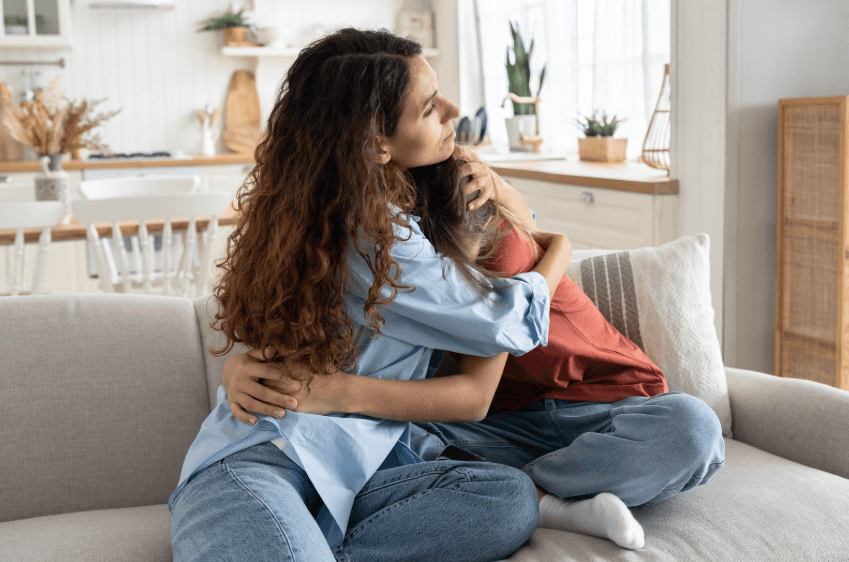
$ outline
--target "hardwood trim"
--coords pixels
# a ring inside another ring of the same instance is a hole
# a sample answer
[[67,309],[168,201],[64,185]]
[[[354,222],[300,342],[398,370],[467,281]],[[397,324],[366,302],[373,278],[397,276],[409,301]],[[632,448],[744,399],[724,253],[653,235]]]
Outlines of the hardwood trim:
[[[86,239],[86,225],[79,222],[73,216],[69,224],[57,225],[51,229],[52,242],[82,240]],[[238,219],[238,214],[230,205],[218,219],[219,226],[235,225]],[[119,222],[119,227],[123,235],[133,235],[138,233],[139,227],[139,221]],[[0,245],[10,244],[14,243],[15,229],[0,229]],[[164,229],[164,219],[144,221],[149,233],[158,233]],[[172,231],[186,230],[189,226],[190,218],[171,218]],[[24,230],[24,242],[38,242],[42,229],[34,228]],[[101,238],[111,236],[112,230],[111,223],[101,223],[95,226]],[[196,217],[196,231],[202,231],[206,229],[211,219],[210,217]]]
[[783,211],[784,171],[784,145],[785,113],[783,100],[779,100],[778,110],[777,143],[777,170],[776,179],[777,183],[776,228],[775,296],[774,351],[774,370],[776,375],[784,377],[781,362],[782,352],[781,342],[783,334],[782,325],[782,319],[785,308],[782,304],[782,294],[783,284],[782,273],[784,264],[782,247],[784,243],[783,232],[784,215]]
[[[254,164],[253,154],[234,153],[217,155],[213,157],[195,156],[190,159],[164,160],[122,160],[98,161],[66,160],[62,162],[62,166],[65,171],[93,169],[136,168],[188,166],[217,165],[240,164]],[[17,162],[0,162],[0,174],[22,172],[37,172],[41,169],[38,162],[30,161],[21,161]]]
[[849,197],[846,192],[849,188],[849,154],[849,128],[846,123],[849,118],[849,98],[843,96],[840,100],[841,116],[840,132],[839,203],[839,237],[837,261],[838,302],[836,336],[836,359],[835,387],[849,391],[849,323],[849,271],[849,258],[847,254],[849,250],[849,230],[846,226],[846,218],[849,214]]
[[779,100],[779,103],[783,105],[815,105],[820,104],[824,105],[837,104],[842,104],[846,101],[846,96],[832,96],[830,97],[802,98],[783,98]]
[[623,179],[592,174],[587,175],[527,168],[507,167],[494,162],[490,167],[501,176],[582,186],[603,188],[645,194],[661,195],[678,193],[678,179],[660,178],[656,180]]

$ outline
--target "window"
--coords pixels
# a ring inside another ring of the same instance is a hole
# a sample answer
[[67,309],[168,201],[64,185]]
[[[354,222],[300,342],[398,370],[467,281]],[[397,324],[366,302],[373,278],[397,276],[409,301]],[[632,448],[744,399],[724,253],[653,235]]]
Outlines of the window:
[[[656,104],[663,77],[664,64],[670,61],[670,0],[467,0],[474,1],[474,10],[460,10],[461,41],[477,40],[477,45],[465,52],[478,52],[480,72],[463,72],[464,64],[461,60],[461,80],[468,80],[465,91],[482,92],[477,101],[486,106],[489,118],[490,140],[501,150],[507,151],[505,119],[512,116],[512,104],[500,105],[509,91],[504,59],[508,48],[512,49],[509,21],[517,22],[526,47],[534,40],[534,48],[531,60],[531,92],[536,96],[539,72],[545,64],[546,75],[540,98],[540,128],[544,140],[543,151],[569,155],[577,153],[577,142],[580,132],[575,122],[579,115],[591,115],[595,109],[626,119],[617,132],[617,137],[629,138],[629,159],[639,157],[649,120]],[[462,21],[464,14],[474,13],[474,21]],[[477,108],[463,107],[465,114]]]

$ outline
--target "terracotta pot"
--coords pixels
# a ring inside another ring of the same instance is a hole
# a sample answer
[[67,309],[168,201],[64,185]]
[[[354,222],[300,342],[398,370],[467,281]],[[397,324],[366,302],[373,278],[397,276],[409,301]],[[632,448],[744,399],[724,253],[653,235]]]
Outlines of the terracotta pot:
[[245,42],[247,36],[248,28],[244,27],[228,27],[222,29],[222,33],[225,45],[239,44],[240,43]]
[[610,137],[588,137],[579,139],[579,156],[580,160],[602,162],[620,162],[626,160],[627,139],[618,139]]

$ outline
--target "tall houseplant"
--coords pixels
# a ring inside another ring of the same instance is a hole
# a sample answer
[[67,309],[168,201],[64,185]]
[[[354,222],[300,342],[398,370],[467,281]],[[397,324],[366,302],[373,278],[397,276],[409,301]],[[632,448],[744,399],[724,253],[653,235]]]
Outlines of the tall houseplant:
[[[534,47],[533,37],[527,49],[520,33],[518,23],[510,22],[510,29],[513,41],[512,51],[509,45],[506,50],[506,67],[509,84],[509,93],[530,100],[538,100],[545,76],[546,69],[545,64],[540,72],[536,96],[531,95],[531,76],[530,61]],[[520,142],[521,135],[538,134],[536,130],[537,123],[536,110],[537,105],[533,103],[518,103],[513,100],[514,117],[506,119],[509,140],[511,150],[525,151],[533,148]]]

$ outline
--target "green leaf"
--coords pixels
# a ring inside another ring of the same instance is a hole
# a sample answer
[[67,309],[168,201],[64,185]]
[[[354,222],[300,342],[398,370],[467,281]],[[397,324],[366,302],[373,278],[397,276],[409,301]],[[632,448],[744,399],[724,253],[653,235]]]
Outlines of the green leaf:
[[543,84],[545,76],[546,70],[546,65],[544,65],[540,74],[539,81],[539,85],[536,98],[537,97],[539,97]]

